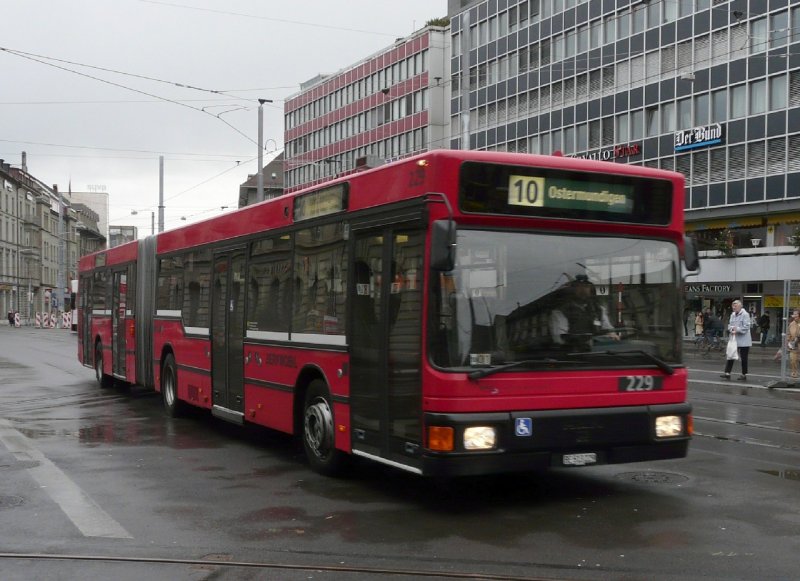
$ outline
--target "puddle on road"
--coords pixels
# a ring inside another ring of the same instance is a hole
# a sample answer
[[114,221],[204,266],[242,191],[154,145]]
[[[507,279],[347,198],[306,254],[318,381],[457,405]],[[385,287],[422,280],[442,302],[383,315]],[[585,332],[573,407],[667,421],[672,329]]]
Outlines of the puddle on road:
[[22,426],[16,427],[17,431],[32,440],[56,438],[73,438],[82,444],[91,447],[106,445],[128,445],[132,446],[147,445],[156,446],[163,445],[176,449],[212,449],[221,447],[223,443],[200,433],[176,432],[169,422],[159,421],[152,421],[148,418],[110,418],[106,421],[71,429],[58,429],[50,427]]
[[800,470],[757,470],[759,472],[770,475],[789,480],[800,481]]

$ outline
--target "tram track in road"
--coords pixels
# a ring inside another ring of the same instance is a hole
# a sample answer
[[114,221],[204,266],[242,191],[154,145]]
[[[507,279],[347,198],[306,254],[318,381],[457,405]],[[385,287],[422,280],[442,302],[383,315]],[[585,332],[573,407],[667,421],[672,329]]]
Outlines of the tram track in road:
[[[729,434],[719,434],[706,432],[698,430],[697,423],[705,423],[710,425],[729,426],[751,430],[757,434],[762,433],[767,433],[773,436],[785,436],[789,438],[800,435],[800,429],[793,428],[780,425],[773,425],[751,421],[705,416],[694,413],[695,429],[693,433],[693,437],[707,438],[770,448],[794,452],[800,450],[800,444],[780,443],[764,438],[756,437],[736,436]],[[781,406],[737,401],[736,405],[740,408],[781,412],[787,412],[786,408]],[[694,397],[692,402],[723,405],[730,405],[732,401],[722,399]]]
[[[205,569],[211,567],[232,572],[236,570],[314,572],[330,573],[334,575],[355,574],[369,575],[373,578],[390,578],[404,577],[426,579],[460,579],[490,581],[568,581],[572,579],[585,578],[586,567],[563,565],[528,563],[514,563],[514,567],[539,567],[560,570],[575,570],[576,574],[580,572],[580,577],[562,576],[525,576],[502,574],[469,572],[453,568],[443,571],[421,569],[361,566],[341,564],[337,565],[323,565],[308,563],[299,563],[295,564],[274,562],[237,561],[218,558],[185,559],[148,557],[135,557],[65,554],[21,553],[0,553],[0,560],[53,561],[64,561],[82,563],[113,563],[174,566],[181,566]],[[591,572],[609,575],[624,573],[618,569],[599,568]],[[463,565],[462,561],[440,562],[441,566],[454,565]]]
[[791,446],[773,443],[750,438],[732,436],[706,433],[695,430],[693,437],[699,437],[717,440],[763,447],[779,450],[795,452],[800,451],[800,445],[795,446]]
[[[48,395],[20,400],[15,398],[13,401],[0,401],[0,414],[15,413],[21,413],[33,411],[41,411],[50,410],[74,403],[74,399],[79,399],[81,405],[91,405],[97,403],[116,402],[127,398],[126,394],[116,394],[112,393],[91,395],[86,392],[78,392],[76,393],[56,395],[57,396]],[[47,401],[50,405],[40,405]]]

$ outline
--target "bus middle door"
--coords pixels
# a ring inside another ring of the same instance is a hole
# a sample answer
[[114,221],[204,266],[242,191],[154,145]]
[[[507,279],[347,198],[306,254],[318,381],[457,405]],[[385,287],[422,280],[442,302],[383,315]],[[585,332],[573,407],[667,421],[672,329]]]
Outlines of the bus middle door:
[[112,357],[112,375],[122,379],[126,379],[126,369],[127,335],[126,312],[128,308],[127,299],[128,269],[113,271],[112,284],[112,335],[111,339]]
[[92,314],[92,274],[81,276],[78,298],[79,304],[78,333],[82,350],[82,363],[91,367],[93,363],[93,341],[91,324]]
[[245,248],[237,248],[218,253],[214,256],[211,304],[212,373],[212,385],[213,401],[212,414],[227,420],[243,424],[244,399],[243,394],[243,348],[245,281]]

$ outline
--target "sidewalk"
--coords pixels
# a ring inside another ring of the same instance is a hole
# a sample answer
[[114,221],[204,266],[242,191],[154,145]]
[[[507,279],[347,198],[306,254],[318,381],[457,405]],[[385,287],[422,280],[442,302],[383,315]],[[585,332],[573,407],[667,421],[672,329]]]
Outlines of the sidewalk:
[[738,360],[734,365],[732,373],[732,380],[728,381],[718,377],[724,370],[726,359],[724,351],[713,351],[709,353],[700,353],[688,339],[684,344],[684,362],[690,370],[691,379],[709,386],[716,383],[721,389],[751,388],[756,387],[767,390],[777,397],[785,397],[791,399],[800,399],[800,382],[795,382],[790,376],[788,358],[786,362],[785,383],[781,383],[781,361],[775,361],[774,357],[778,346],[772,345],[761,348],[759,343],[750,348],[748,360],[748,381],[744,383],[735,380],[741,369]]

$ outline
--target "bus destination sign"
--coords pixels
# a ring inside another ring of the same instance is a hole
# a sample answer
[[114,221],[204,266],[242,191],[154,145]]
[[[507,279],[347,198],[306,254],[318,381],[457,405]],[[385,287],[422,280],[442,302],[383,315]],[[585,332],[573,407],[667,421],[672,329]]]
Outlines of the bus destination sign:
[[346,184],[337,184],[337,185],[301,195],[295,198],[294,203],[294,221],[300,221],[336,213],[346,209],[347,199],[347,193]]
[[597,182],[579,182],[570,180],[511,174],[508,183],[508,205],[536,208],[556,208],[576,210],[584,210],[626,214],[631,212],[633,204],[633,186],[625,184],[605,184]]

